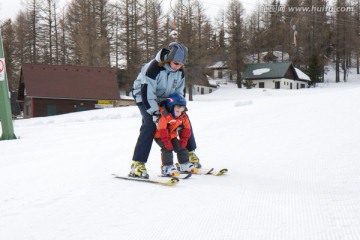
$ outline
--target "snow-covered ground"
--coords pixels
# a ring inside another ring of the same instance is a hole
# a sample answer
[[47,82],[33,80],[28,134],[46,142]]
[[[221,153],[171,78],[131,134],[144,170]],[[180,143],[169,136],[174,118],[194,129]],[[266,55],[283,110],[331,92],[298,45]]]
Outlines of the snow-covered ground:
[[[137,107],[97,110],[58,116],[14,121],[15,134],[21,139],[0,142],[0,238],[5,240],[100,240],[179,239],[224,240],[359,240],[360,236],[360,83],[359,76],[351,75],[348,83],[328,83],[315,88],[296,90],[239,89],[230,83],[209,95],[195,96],[195,101],[188,104],[190,118],[193,124],[198,145],[197,153],[204,166],[219,168],[228,167],[229,173],[225,176],[193,176],[173,187],[167,187],[112,178],[111,173],[125,174],[129,172],[133,150],[138,134],[141,119]],[[152,177],[160,173],[160,148],[154,143],[147,167]]]

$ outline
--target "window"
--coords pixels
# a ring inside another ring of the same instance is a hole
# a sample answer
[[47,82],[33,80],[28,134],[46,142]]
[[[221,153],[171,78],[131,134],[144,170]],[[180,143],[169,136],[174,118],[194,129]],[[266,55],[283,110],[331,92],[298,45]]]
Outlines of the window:
[[264,82],[259,82],[259,88],[264,88]]

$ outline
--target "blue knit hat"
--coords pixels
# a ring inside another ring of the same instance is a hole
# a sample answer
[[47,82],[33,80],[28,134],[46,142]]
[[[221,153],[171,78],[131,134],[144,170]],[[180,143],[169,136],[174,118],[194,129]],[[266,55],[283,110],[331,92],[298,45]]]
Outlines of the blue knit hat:
[[172,60],[172,61],[184,63],[186,62],[187,54],[187,49],[183,44],[175,42],[173,42],[169,44],[169,48],[170,52],[168,56],[168,59]]

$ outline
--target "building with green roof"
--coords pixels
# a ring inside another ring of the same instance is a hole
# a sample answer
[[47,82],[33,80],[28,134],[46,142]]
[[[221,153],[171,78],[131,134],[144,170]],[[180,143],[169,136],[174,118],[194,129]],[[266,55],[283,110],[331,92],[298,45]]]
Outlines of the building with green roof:
[[246,81],[250,81],[250,80],[254,83],[256,88],[282,89],[298,89],[307,87],[310,80],[308,76],[299,69],[295,68],[291,62],[272,62],[268,63],[249,64],[243,75],[243,80]]

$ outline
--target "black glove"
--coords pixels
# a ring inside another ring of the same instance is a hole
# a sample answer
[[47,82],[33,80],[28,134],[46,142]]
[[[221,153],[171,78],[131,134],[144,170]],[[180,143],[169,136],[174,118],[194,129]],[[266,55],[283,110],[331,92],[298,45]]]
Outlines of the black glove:
[[160,118],[160,114],[158,112],[154,112],[152,116],[154,124],[156,125],[156,129],[158,127],[158,123]]

